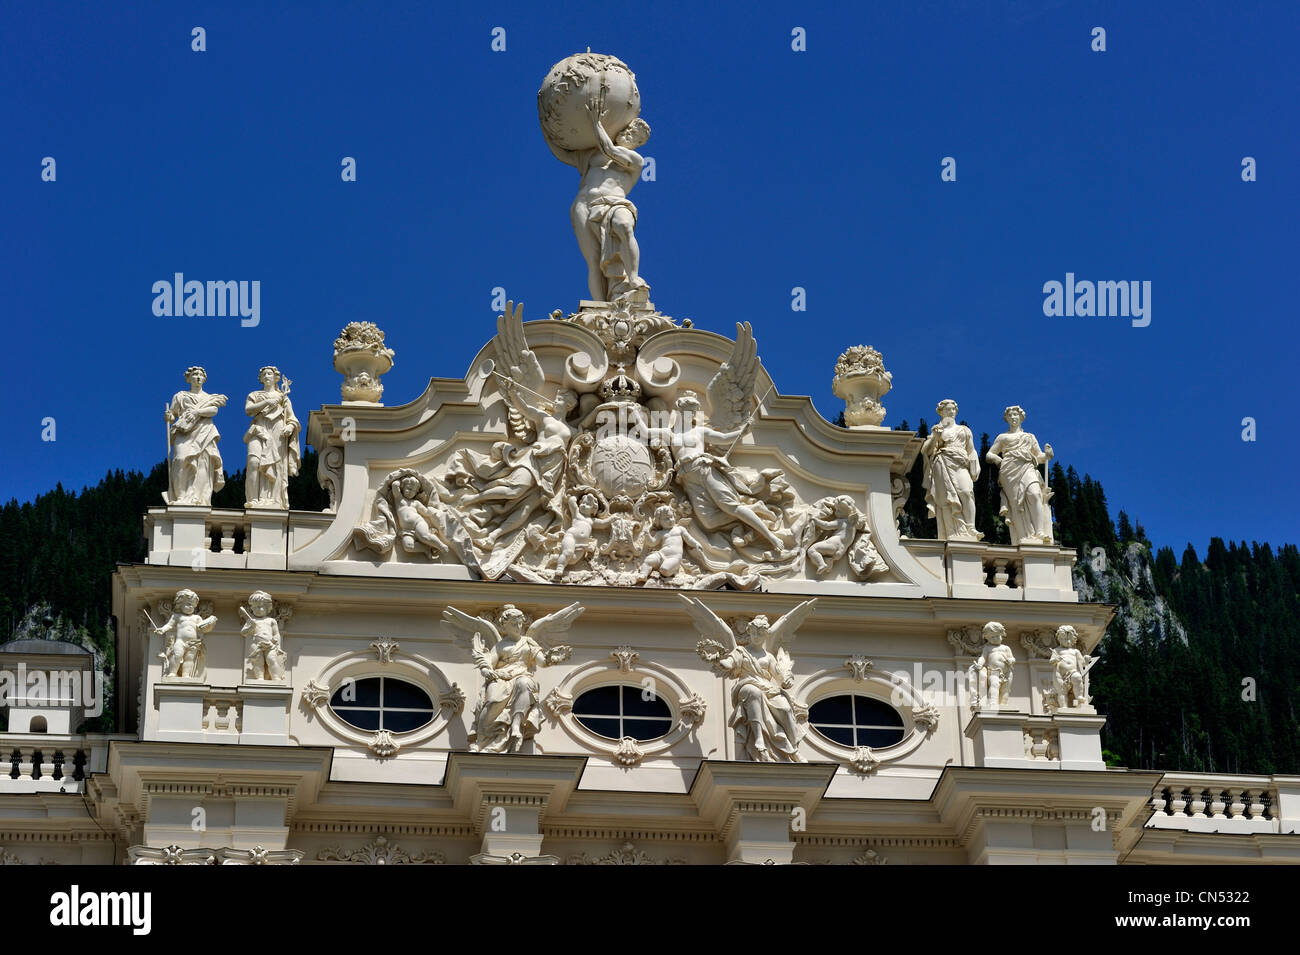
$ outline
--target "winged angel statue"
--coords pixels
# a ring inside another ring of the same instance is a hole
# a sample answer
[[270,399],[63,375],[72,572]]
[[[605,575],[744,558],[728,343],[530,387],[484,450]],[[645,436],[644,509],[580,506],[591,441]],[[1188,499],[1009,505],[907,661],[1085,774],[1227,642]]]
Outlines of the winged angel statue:
[[697,653],[720,673],[736,681],[732,689],[732,711],[729,723],[736,731],[738,747],[753,761],[802,761],[797,750],[806,727],[806,709],[796,702],[790,692],[793,682],[793,661],[785,646],[794,639],[796,629],[812,614],[816,600],[812,599],[801,603],[770,625],[767,616],[759,615],[734,629],[696,598],[680,595],[703,638],[697,645]]
[[473,731],[469,736],[470,752],[515,752],[542,727],[543,716],[538,699],[539,688],[535,675],[536,669],[563,662],[571,656],[572,647],[550,644],[548,637],[568,630],[585,609],[576,603],[528,624],[528,617],[512,604],[504,605],[495,622],[485,617],[475,617],[449,606],[442,614],[443,625],[453,635],[456,645],[468,651],[483,678],[483,685],[475,711]]
[[522,325],[522,307],[508,303],[504,314],[499,316],[496,350],[505,373],[500,374],[512,441],[497,442],[486,455],[462,448],[448,474],[448,481],[462,491],[456,502],[466,517],[470,534],[478,548],[492,552],[485,576],[494,577],[518,556],[527,542],[524,528],[532,523],[538,533],[565,520],[563,482],[567,448],[575,429],[565,421],[578,402],[576,393],[566,388],[557,389],[554,400],[544,398],[545,376],[538,358],[527,346]]

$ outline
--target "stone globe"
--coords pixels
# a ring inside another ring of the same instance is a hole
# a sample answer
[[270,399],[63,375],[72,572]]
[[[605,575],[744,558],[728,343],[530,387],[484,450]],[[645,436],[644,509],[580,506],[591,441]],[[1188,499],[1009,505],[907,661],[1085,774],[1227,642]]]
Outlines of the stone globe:
[[588,105],[596,106],[602,98],[606,112],[603,125],[613,139],[640,113],[640,97],[634,75],[628,66],[614,56],[587,52],[569,56],[552,67],[538,91],[538,112],[543,133],[549,144],[572,151],[596,148],[597,144]]

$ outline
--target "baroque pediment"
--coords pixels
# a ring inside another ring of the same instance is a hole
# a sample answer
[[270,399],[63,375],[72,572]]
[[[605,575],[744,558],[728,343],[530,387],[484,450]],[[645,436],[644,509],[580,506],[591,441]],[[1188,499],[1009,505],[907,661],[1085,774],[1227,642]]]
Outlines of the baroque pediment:
[[833,592],[914,583],[928,576],[898,541],[895,497],[918,446],[910,432],[837,428],[818,415],[808,398],[781,395],[763,366],[751,326],[739,322],[732,340],[659,313],[650,302],[583,303],[577,312],[524,323],[521,306],[509,305],[463,379],[433,378],[424,394],[408,404],[388,407],[359,402],[324,407],[311,415],[309,440],[321,453],[321,478],[333,498],[333,523],[291,555],[291,566],[337,572],[679,589],[821,589]]

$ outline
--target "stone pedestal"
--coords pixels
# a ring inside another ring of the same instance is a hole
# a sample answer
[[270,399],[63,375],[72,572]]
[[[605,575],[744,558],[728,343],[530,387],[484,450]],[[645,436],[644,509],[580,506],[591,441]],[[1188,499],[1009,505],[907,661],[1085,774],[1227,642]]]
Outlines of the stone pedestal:
[[[983,543],[963,541],[946,541],[945,546],[952,598],[963,598],[987,599],[996,596],[993,590],[985,585],[983,561],[986,548]],[[1008,593],[1005,589],[1003,595]]]
[[1058,732],[1061,768],[1069,770],[1105,770],[1106,766],[1102,757],[1100,731],[1106,721],[1105,717],[1068,710],[1057,710],[1052,717],[1052,721]]
[[973,742],[975,762],[977,766],[989,768],[1022,768],[1034,764],[1025,756],[1024,727],[1030,717],[1024,712],[1008,710],[978,710],[973,713],[964,733]]
[[206,554],[210,551],[211,543],[207,535],[207,521],[211,511],[211,507],[170,505],[166,510],[171,526],[170,553],[168,557],[168,565],[191,567],[198,569],[206,569]]
[[288,541],[288,510],[249,508],[245,511],[248,516],[250,532],[247,550],[247,568],[252,569],[285,569],[287,565]]
[[288,684],[242,684],[238,690],[242,703],[242,726],[239,738],[240,744],[288,745],[288,716],[293,690]]
[[1025,600],[1060,601],[1061,591],[1056,574],[1056,566],[1058,550],[1055,546],[1023,544],[1019,549],[1022,557],[1023,577],[1021,584]]
[[177,742],[204,742],[203,723],[205,711],[205,698],[211,693],[211,688],[207,683],[187,682],[161,682],[154,685],[154,695],[158,710],[158,740]]

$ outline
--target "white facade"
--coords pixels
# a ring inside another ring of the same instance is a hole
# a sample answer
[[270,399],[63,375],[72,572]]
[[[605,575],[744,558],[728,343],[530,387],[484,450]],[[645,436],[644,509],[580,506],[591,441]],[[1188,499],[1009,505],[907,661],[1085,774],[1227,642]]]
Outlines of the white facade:
[[[434,379],[425,394],[404,405],[351,402],[313,411],[309,431],[336,506],[331,514],[179,505],[152,509],[144,519],[151,546],[146,564],[122,567],[114,577],[119,707],[127,733],[79,738],[53,716],[46,733],[7,733],[0,746],[18,756],[0,782],[0,852],[8,862],[534,862],[1081,863],[1300,860],[1300,778],[1188,776],[1106,769],[1100,757],[1100,717],[1086,704],[1054,707],[1051,651],[1059,626],[1075,628],[1083,654],[1097,645],[1113,610],[1079,602],[1069,580],[1073,553],[1053,546],[899,539],[895,510],[920,443],[911,432],[830,426],[804,398],[778,395],[759,366],[752,392],[769,395],[724,465],[753,473],[779,467],[793,490],[782,524],[827,496],[849,495],[884,566],[868,579],[856,578],[844,553],[820,576],[803,560],[795,572],[735,576],[715,590],[699,590],[700,574],[613,585],[581,559],[556,582],[526,546],[494,579],[430,547],[395,545],[384,555],[360,544],[390,472],[409,467],[443,485],[457,451],[511,438],[499,380],[478,371],[493,352],[484,350],[464,379]],[[800,720],[794,760],[755,762],[732,724],[740,679],[722,674],[696,650],[704,633],[681,598],[685,593],[727,622],[779,618],[811,597],[816,602],[785,642],[793,666],[788,696],[798,710],[837,695],[875,699],[899,714],[901,739],[870,748],[844,744]],[[470,752],[483,673],[443,616],[448,607],[490,622],[510,603],[536,620],[573,604],[582,609],[563,637],[572,653],[533,673],[543,721],[511,752]],[[672,325],[640,342],[635,364],[646,381],[663,367],[701,395],[733,355],[734,343],[708,332]],[[383,732],[350,724],[330,701],[343,688],[378,676],[416,686],[427,696],[431,719],[410,731]],[[598,734],[574,714],[574,702],[601,686],[629,686],[667,704],[668,731],[641,742]],[[579,316],[521,326],[552,387],[601,364],[606,343],[578,322],[609,307],[587,302]],[[968,672],[990,619],[1002,623],[1015,661],[1002,705],[973,707]],[[164,631],[178,591],[189,588],[200,598],[193,620],[214,620],[202,637],[201,667],[169,675]],[[268,593],[285,662],[283,681],[249,676],[254,638],[241,613],[255,591]],[[29,668],[53,666],[50,658],[27,654]]]

